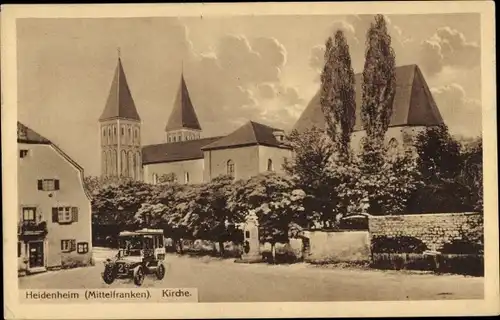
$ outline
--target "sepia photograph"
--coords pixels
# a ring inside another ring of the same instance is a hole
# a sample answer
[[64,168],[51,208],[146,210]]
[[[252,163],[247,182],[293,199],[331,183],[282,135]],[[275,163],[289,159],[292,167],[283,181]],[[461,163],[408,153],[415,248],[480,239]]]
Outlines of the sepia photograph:
[[[484,37],[485,15],[473,10],[415,13],[411,10],[346,10],[342,10],[273,14],[273,10],[287,11],[285,4],[270,5],[270,13],[231,13],[203,14],[204,6],[180,15],[170,5],[170,14],[89,16],[72,9],[67,16],[48,15],[48,6],[35,17],[19,15],[23,6],[14,7],[8,25],[2,19],[2,166],[16,182],[4,176],[3,189],[9,184],[11,206],[4,208],[4,230],[9,229],[8,242],[14,247],[14,222],[17,228],[17,276],[11,301],[34,304],[102,303],[173,302],[221,303],[298,302],[332,302],[486,301],[486,272],[496,274],[490,284],[498,287],[498,229],[490,251],[485,249],[485,219],[498,224],[496,185],[496,103],[492,79],[494,55],[486,62],[484,56],[494,53],[494,39]],[[3,259],[14,266],[13,248]],[[14,122],[17,128],[17,149],[13,141]],[[5,154],[7,139],[14,146]],[[488,166],[486,149],[493,153]],[[4,38],[16,48],[6,48]]]

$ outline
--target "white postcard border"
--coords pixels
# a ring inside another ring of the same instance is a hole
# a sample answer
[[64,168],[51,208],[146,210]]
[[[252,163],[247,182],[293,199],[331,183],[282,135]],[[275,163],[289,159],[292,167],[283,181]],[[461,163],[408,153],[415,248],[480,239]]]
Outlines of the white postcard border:
[[[1,24],[3,105],[2,110],[2,137],[4,256],[4,318],[9,319],[38,319],[167,318],[302,317],[365,316],[486,315],[499,313],[498,236],[496,132],[496,101],[494,3],[483,1],[455,1],[451,2],[425,2],[285,3],[221,4],[116,5],[10,5],[2,7]],[[13,259],[16,249],[16,235],[14,226],[17,222],[17,162],[16,131],[17,107],[16,40],[15,25],[16,19],[26,17],[50,18],[61,17],[94,17],[183,16],[263,15],[330,14],[371,14],[375,12],[390,14],[416,14],[474,12],[481,14],[483,133],[484,157],[485,255],[485,300],[368,302],[258,303],[220,303],[146,304],[111,304],[93,304],[91,309],[86,304],[40,304],[27,306],[19,304],[18,295],[17,260]]]

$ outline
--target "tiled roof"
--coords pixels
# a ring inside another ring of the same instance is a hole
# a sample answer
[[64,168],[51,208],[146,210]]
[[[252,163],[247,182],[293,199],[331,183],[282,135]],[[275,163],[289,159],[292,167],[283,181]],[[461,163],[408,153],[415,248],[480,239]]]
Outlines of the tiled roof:
[[[442,124],[443,120],[425,80],[418,66],[416,65],[401,66],[396,68],[396,92],[393,104],[393,112],[389,126],[430,126]],[[312,99],[296,123],[294,127],[297,131],[302,132],[314,126],[322,128],[325,124],[324,116],[321,109],[320,100],[320,92],[318,92]],[[358,131],[363,130],[361,115],[362,89],[361,90],[362,78],[362,74],[360,73],[355,75],[356,105],[356,119],[354,131]]]
[[120,118],[140,121],[140,118],[130,91],[122,64],[121,60],[119,57],[111,87],[105,108],[99,120],[102,121],[116,118]]
[[202,147],[211,143],[221,138],[222,137],[211,137],[202,139],[160,144],[150,145],[144,146],[142,149],[142,154],[143,164],[161,163],[188,160],[203,159],[203,154]]
[[184,128],[191,129],[202,130],[198,120],[195,110],[191,101],[185,80],[182,74],[180,84],[172,110],[165,129],[167,131],[175,130]]
[[204,147],[203,150],[219,149],[251,145],[263,145],[277,147],[286,147],[277,140],[273,133],[276,131],[283,131],[283,130],[275,128],[262,124],[250,121],[228,135]]
[[17,122],[17,139],[18,143],[22,143],[43,144],[51,144],[51,141],[42,136],[33,130],[29,128],[23,124],[19,122]]

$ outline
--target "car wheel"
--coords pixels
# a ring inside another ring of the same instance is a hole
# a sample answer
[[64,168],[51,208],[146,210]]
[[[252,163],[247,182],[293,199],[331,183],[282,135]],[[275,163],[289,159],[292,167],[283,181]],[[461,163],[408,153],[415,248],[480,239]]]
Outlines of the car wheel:
[[134,283],[137,286],[141,286],[144,280],[144,273],[143,268],[139,266],[134,271],[133,277]]
[[164,266],[163,264],[159,264],[156,271],[156,276],[158,280],[162,280],[163,279],[165,275],[165,271],[166,271]]
[[113,283],[115,278],[113,273],[112,268],[106,268],[104,272],[103,273],[102,278],[105,283],[108,284],[108,285]]

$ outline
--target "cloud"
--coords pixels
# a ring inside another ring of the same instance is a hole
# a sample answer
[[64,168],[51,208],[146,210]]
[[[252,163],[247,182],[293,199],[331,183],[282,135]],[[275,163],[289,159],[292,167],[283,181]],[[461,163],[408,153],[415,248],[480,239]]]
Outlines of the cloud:
[[241,35],[225,35],[216,42],[209,52],[197,53],[191,52],[184,64],[186,80],[194,103],[204,129],[210,135],[226,134],[248,120],[254,120],[276,126],[294,122],[296,118],[294,113],[282,112],[286,108],[304,102],[299,96],[296,89],[284,85],[281,81],[280,75],[287,60],[287,50],[277,39],[263,37],[251,38]]
[[[355,72],[361,72],[364,64],[365,44],[366,34],[371,24],[374,20],[374,15],[352,15],[343,20],[333,22],[330,32],[332,36],[338,29],[343,31],[350,49],[351,59]],[[392,39],[392,45],[396,53],[397,59],[400,53],[404,52],[406,47],[413,44],[414,40],[404,32],[402,28],[396,25],[386,16],[387,27]],[[324,65],[324,60],[325,44],[313,46],[310,52],[309,65],[318,75],[314,80],[319,81],[319,76]]]
[[468,97],[463,87],[453,82],[452,84],[436,88],[432,88],[431,91],[442,115],[444,121],[449,127],[451,133],[454,134],[466,136],[477,136],[481,134],[482,126],[482,113],[481,102],[476,99],[472,99]]
[[478,44],[467,40],[463,33],[449,27],[441,27],[431,37],[421,43],[421,60],[423,68],[431,75],[437,74],[446,66],[450,66],[460,68],[472,68],[478,66],[480,62],[480,48]]

